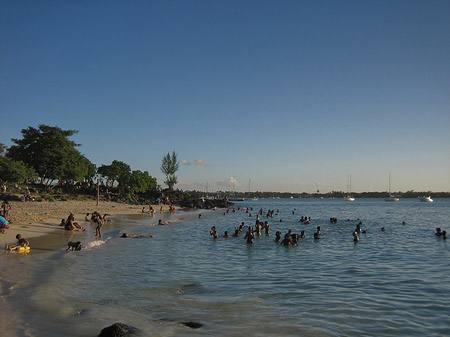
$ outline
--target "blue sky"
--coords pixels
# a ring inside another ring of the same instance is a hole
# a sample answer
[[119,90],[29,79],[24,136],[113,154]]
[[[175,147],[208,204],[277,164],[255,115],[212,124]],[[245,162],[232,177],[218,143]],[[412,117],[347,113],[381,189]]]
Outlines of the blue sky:
[[302,192],[346,190],[347,174],[352,174],[353,191],[384,191],[388,189],[388,174],[392,173],[392,191],[450,191],[450,1],[275,1],[216,1],[212,0],[180,1],[109,1],[1,0],[0,6],[0,113],[2,117],[0,142],[11,145],[11,138],[21,138],[21,129],[46,124],[80,131],[72,139],[81,144],[79,151],[98,166],[120,159],[135,169],[146,170],[162,183],[161,158],[174,149],[182,162],[178,175],[180,188],[204,190],[207,182],[210,189],[247,191],[251,180],[250,190]]

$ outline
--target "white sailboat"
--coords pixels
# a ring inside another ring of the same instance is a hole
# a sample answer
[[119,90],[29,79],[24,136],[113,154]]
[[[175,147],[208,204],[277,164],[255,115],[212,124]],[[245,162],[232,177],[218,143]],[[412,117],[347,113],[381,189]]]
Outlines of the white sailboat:
[[391,192],[391,175],[389,172],[389,197],[385,199],[385,201],[392,202],[396,202],[400,200],[399,198],[392,195]]
[[344,198],[345,201],[349,201],[351,202],[355,201],[355,199],[351,194],[351,177],[350,173],[347,177],[347,196],[345,197]]
[[[249,179],[248,192],[249,196],[250,194],[251,189],[250,191],[251,182],[251,179]],[[251,200],[255,201],[259,200],[258,199],[256,196],[251,199]]]

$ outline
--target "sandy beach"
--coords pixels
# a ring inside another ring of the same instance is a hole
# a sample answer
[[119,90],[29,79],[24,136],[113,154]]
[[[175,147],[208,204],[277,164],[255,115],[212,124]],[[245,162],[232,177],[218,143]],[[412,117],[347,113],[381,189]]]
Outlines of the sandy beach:
[[[49,202],[28,202],[10,201],[11,208],[8,219],[10,228],[4,234],[0,234],[0,243],[2,246],[16,242],[15,236],[19,233],[27,239],[45,236],[54,232],[64,230],[59,225],[62,218],[66,219],[70,213],[73,213],[76,221],[83,222],[85,218],[86,213],[91,213],[95,211],[105,214],[109,214],[109,218],[118,215],[138,214],[142,213],[142,208],[145,207],[145,211],[149,212],[149,205],[135,205],[113,202],[100,202],[98,207],[95,201],[71,201]],[[153,208],[159,212],[162,206],[164,212],[168,211],[169,205],[152,205]]]

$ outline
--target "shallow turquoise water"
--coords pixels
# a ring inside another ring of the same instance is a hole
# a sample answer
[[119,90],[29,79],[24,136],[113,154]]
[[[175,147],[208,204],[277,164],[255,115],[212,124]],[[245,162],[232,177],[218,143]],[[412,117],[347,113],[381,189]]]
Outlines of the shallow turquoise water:
[[[27,298],[27,308],[18,310],[26,324],[25,328],[29,336],[96,336],[102,328],[115,322],[124,322],[140,328],[146,336],[240,336],[244,335],[259,336],[437,336],[450,335],[450,257],[449,242],[434,236],[435,227],[449,230],[450,199],[442,199],[430,204],[409,198],[393,204],[380,199],[363,199],[350,203],[336,199],[296,199],[282,200],[263,199],[256,201],[236,203],[236,211],[225,214],[223,210],[205,213],[201,219],[194,215],[181,222],[174,222],[165,226],[148,227],[151,218],[139,216],[120,220],[128,233],[155,234],[155,238],[129,239],[118,238],[119,230],[108,232],[106,243],[77,252],[67,254],[62,251],[43,261],[34,272],[41,277],[23,287],[23,296],[14,295],[18,305]],[[261,208],[281,211],[272,219],[261,218],[270,222],[271,234],[258,236],[253,245],[247,245],[243,237],[225,239],[221,236],[226,229],[231,234],[241,222],[254,226],[256,213]],[[273,242],[277,229],[285,233],[289,228],[298,233],[305,229],[307,237],[296,246],[284,247]],[[361,234],[359,243],[353,244],[352,231],[360,220],[367,233]],[[195,321],[205,325],[194,331],[176,322]],[[208,232],[213,224],[218,230],[220,238],[213,241]],[[313,240],[312,233],[321,225],[323,234],[320,240]],[[297,222],[302,215],[312,217],[311,225],[305,225]],[[239,207],[253,207],[252,216],[241,209]],[[329,224],[329,217],[338,217],[338,224]]]

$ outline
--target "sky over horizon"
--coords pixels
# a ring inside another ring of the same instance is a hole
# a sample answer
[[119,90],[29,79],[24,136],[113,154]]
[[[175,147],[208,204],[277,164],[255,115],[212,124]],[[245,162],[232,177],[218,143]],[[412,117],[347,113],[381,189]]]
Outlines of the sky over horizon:
[[0,6],[0,112],[2,117],[0,142],[10,146],[12,138],[21,138],[21,129],[44,124],[80,131],[70,139],[80,144],[79,151],[97,166],[110,164],[114,160],[124,161],[134,170],[148,171],[162,185],[161,160],[166,153],[176,151],[180,160],[178,188],[204,190],[227,190],[248,191],[252,191],[311,192],[346,191],[347,175],[352,174],[352,191],[387,191],[390,172],[393,191],[450,191],[450,2],[434,0],[352,1],[217,1],[213,0],[133,1],[118,0],[108,1],[1,0]]

